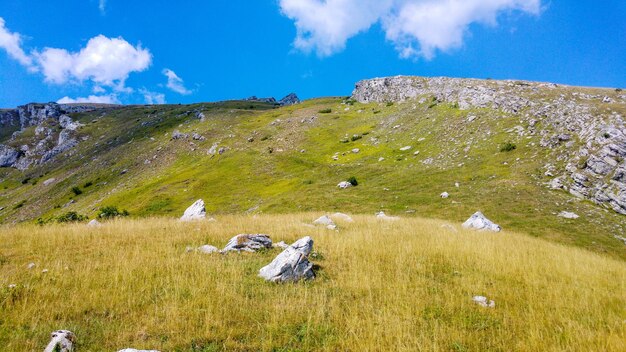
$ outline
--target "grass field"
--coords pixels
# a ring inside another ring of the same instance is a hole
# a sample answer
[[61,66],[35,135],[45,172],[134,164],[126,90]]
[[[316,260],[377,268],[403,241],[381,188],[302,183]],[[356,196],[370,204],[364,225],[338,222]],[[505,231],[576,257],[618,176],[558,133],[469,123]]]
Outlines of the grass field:
[[[355,216],[355,223],[340,223],[339,232],[303,226],[321,214],[304,213],[295,215],[219,216],[216,222],[181,223],[171,219],[160,218],[114,221],[100,228],[88,228],[83,224],[46,226],[22,225],[0,228],[0,351],[43,351],[52,330],[68,329],[78,334],[78,351],[115,351],[127,347],[175,351],[626,351],[626,262],[599,254],[507,231],[496,234],[463,230],[455,223],[456,232],[442,226],[445,222],[415,218],[383,223],[372,216]],[[316,242],[311,260],[319,266],[317,278],[311,282],[281,285],[270,284],[257,277],[258,270],[271,261],[280,250],[230,255],[187,253],[185,247],[209,244],[221,247],[237,233],[268,233],[274,241],[290,242],[309,234]],[[483,295],[497,302],[494,309],[480,307],[472,302],[473,295]],[[26,269],[32,261],[37,267]]]

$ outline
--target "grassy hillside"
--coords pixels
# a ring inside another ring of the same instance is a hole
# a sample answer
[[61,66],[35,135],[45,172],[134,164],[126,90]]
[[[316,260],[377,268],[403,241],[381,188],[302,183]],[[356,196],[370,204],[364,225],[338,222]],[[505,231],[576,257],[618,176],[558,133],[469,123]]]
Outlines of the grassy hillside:
[[[623,351],[626,347],[625,309],[626,305],[626,266],[623,261],[507,231],[497,234],[442,228],[444,222],[414,218],[391,222],[378,221],[372,216],[357,216],[354,223],[340,223],[340,232],[302,226],[320,214],[292,215],[220,216],[217,222],[184,223],[165,219],[123,220],[94,229],[81,225],[39,227],[27,225],[0,229],[0,350],[18,352],[44,349],[51,331],[62,328],[76,332],[80,351],[113,351],[129,346],[166,351],[488,351]],[[315,281],[292,285],[269,284],[257,277],[258,269],[270,262],[279,250],[229,255],[186,253],[186,247],[207,244],[222,246],[236,233],[269,233],[274,240],[290,242],[309,234],[316,242],[311,260],[319,267]],[[473,295],[483,295],[497,302],[493,310],[472,303]],[[35,269],[26,269],[29,262],[37,263]]]
[[[362,104],[342,98],[314,99],[292,107],[276,108],[268,104],[244,102],[112,108],[72,115],[83,124],[78,133],[85,140],[69,155],[58,156],[56,162],[22,172],[12,169],[0,169],[0,221],[8,223],[46,219],[71,211],[94,217],[101,206],[114,205],[128,210],[133,217],[158,216],[178,217],[196,199],[203,197],[211,214],[288,213],[312,211],[340,211],[367,214],[382,210],[394,215],[437,218],[459,223],[479,209],[504,228],[587,248],[626,259],[626,246],[612,236],[626,232],[626,218],[562,192],[547,190],[543,166],[553,160],[548,150],[538,147],[540,136],[519,136],[516,127],[520,122],[517,116],[490,109],[461,110],[455,105],[431,101],[379,104]],[[335,185],[351,176],[357,177],[360,186],[340,191]],[[556,217],[562,211],[573,211],[582,217],[573,221]],[[171,140],[174,130],[189,134],[187,139]],[[224,153],[207,154],[213,145],[225,148]],[[508,142],[516,146],[512,151],[500,151]],[[192,140],[193,131],[203,136],[205,140]],[[452,195],[447,200],[438,197],[444,190]],[[31,138],[34,132],[27,130],[19,138]],[[74,195],[72,187],[80,187],[82,194]],[[43,182],[52,178],[56,180],[47,186]],[[206,118],[198,119],[197,112],[202,112]],[[400,151],[404,146],[412,146],[409,151]],[[475,115],[477,119],[469,122],[469,115]]]

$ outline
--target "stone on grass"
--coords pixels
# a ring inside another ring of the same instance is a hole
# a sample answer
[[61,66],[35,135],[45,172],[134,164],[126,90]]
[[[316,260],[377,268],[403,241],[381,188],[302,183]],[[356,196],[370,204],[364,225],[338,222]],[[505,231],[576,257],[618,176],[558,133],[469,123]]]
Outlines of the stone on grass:
[[449,198],[449,194],[448,192],[444,192],[440,194],[440,197],[445,199],[448,198]]
[[381,220],[390,221],[398,220],[401,218],[394,216],[388,216],[382,211],[376,213],[376,218]]
[[301,280],[313,279],[315,276],[313,269],[313,264],[309,262],[308,257],[312,250],[313,246],[313,240],[307,236],[295,242],[278,255],[270,264],[260,269],[259,276],[268,281],[279,283],[288,282],[297,282]]
[[182,221],[189,221],[205,219],[206,215],[205,205],[203,200],[199,199],[186,209],[183,215],[180,219]]
[[219,252],[219,250],[217,247],[210,245],[204,245],[197,248],[197,249],[200,253],[209,254]]
[[139,350],[131,348],[127,348],[119,351],[117,352],[160,352],[157,350]]
[[99,227],[103,225],[98,221],[95,219],[91,220],[87,225],[87,226],[92,227]]
[[474,296],[473,299],[474,302],[482,307],[495,308],[495,302],[492,300],[488,300],[486,297],[482,296]]
[[572,212],[564,211],[563,211],[559,213],[558,216],[567,219],[578,219],[579,217],[578,215]]
[[231,238],[221,253],[225,253],[231,251],[241,251],[254,252],[260,249],[267,249],[272,248],[272,241],[268,235],[262,234],[240,234],[232,238]]
[[314,225],[320,225],[325,226],[329,229],[332,230],[336,229],[336,225],[332,219],[328,216],[326,215],[324,215],[314,221],[313,222]]
[[35,263],[30,263],[27,265],[27,269],[29,269],[29,270],[34,268],[36,265]]
[[337,186],[338,187],[341,189],[345,189],[349,188],[353,186],[350,182],[345,181],[341,181]]
[[51,340],[43,352],[70,352],[74,351],[74,345],[76,341],[76,337],[74,333],[70,331],[66,330],[60,330],[54,331],[51,335]]
[[413,147],[409,146],[405,146],[405,147],[400,148],[400,151],[407,151],[411,149]]
[[471,216],[462,226],[465,228],[480,230],[487,230],[497,232],[501,231],[501,227],[488,219],[480,212],[477,212]]
[[277,248],[280,248],[285,249],[289,247],[289,245],[287,245],[284,241],[280,241],[280,242],[274,244],[273,246]]
[[339,212],[332,214],[331,217],[332,218],[338,219],[345,222],[352,222],[354,221],[349,215],[342,213]]

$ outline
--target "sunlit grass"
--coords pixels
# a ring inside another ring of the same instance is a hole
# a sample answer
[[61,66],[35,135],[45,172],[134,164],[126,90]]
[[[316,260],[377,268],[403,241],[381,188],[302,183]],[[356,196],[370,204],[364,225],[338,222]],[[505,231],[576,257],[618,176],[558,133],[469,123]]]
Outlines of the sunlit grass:
[[[340,223],[340,232],[306,227],[318,214],[249,217],[224,215],[215,222],[183,223],[168,219],[123,220],[94,229],[81,225],[36,227],[24,226],[0,228],[0,351],[42,351],[52,330],[68,329],[77,333],[80,351],[113,351],[126,347],[158,349],[162,351],[584,351],[623,351],[626,347],[626,263],[592,253],[509,232],[496,234],[441,228],[442,222],[422,219],[405,219],[395,222],[379,222],[372,216],[357,216],[354,223]],[[186,252],[186,247],[212,244],[221,247],[237,233],[268,233],[274,241],[291,242],[307,234],[314,238],[316,255],[311,261],[320,266],[316,280],[305,283],[281,285],[270,284],[257,277],[258,270],[278,254],[278,250],[251,254],[207,255]],[[481,308],[472,302],[473,295],[484,295],[496,301],[495,309]],[[30,262],[36,263],[35,269],[26,269]]]

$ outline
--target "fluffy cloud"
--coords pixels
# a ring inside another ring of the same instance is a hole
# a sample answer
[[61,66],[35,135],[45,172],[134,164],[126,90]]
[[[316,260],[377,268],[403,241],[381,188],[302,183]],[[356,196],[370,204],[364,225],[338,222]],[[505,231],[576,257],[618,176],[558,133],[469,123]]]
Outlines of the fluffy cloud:
[[280,0],[281,12],[294,21],[297,29],[297,36],[294,42],[296,48],[306,52],[314,50],[321,56],[327,56],[344,49],[347,40],[360,32],[368,30],[373,24],[381,23],[387,39],[393,42],[402,57],[422,57],[430,59],[439,51],[447,51],[461,46],[470,25],[476,23],[496,25],[498,15],[504,12],[517,11],[538,15],[541,9],[541,0]]
[[187,89],[184,85],[184,81],[179,77],[177,75],[174,71],[166,68],[162,73],[168,78],[166,86],[171,90],[182,95],[188,95],[192,93],[191,91]]
[[21,46],[21,35],[18,33],[12,33],[5,27],[5,23],[4,19],[0,16],[0,48],[5,49],[9,56],[16,60],[23,65],[34,70],[32,58],[24,52]]
[[140,93],[144,96],[145,102],[145,103],[150,105],[159,104],[166,104],[165,95],[157,92],[153,92],[146,89],[140,89]]
[[73,53],[64,49],[48,48],[34,54],[36,64],[40,66],[46,80],[51,83],[62,84],[73,81],[81,81],[89,80],[100,86],[116,87],[120,89],[124,89],[124,84],[130,73],[144,71],[151,65],[152,56],[149,50],[141,48],[141,46],[133,46],[122,38],[110,38],[100,35],[89,40],[86,46],[78,52]]
[[120,104],[120,102],[115,95],[107,95],[99,96],[91,95],[86,97],[71,98],[67,96],[58,100],[57,103],[61,104],[84,103],[88,103],[111,104]]

